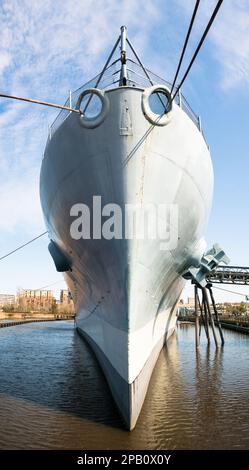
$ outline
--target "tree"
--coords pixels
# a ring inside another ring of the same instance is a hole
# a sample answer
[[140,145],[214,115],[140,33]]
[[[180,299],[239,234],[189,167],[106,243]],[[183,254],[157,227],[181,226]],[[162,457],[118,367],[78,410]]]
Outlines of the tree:
[[54,299],[53,298],[52,303],[50,310],[52,314],[53,314],[57,313],[58,307],[56,301],[56,299]]
[[14,305],[12,304],[6,304],[8,305],[4,305],[2,308],[3,312],[8,313],[14,312]]

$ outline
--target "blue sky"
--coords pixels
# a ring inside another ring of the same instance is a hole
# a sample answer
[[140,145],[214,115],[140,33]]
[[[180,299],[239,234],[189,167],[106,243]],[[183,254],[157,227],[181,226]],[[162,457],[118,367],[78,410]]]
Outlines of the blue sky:
[[[145,65],[168,80],[172,80],[195,0],[105,0],[66,0],[62,1],[40,0],[9,0],[0,2],[0,88],[2,92],[46,100],[63,104],[70,89],[76,89],[100,71],[108,53],[119,33],[120,25],[127,24],[129,36]],[[211,149],[215,176],[215,186],[213,206],[206,236],[209,245],[219,241],[231,259],[231,264],[249,266],[248,236],[249,222],[247,207],[249,192],[249,144],[248,140],[249,110],[249,2],[242,0],[224,0],[219,15],[183,89],[185,95],[195,111],[201,115],[205,135]],[[48,129],[57,113],[51,109],[0,99],[0,256],[45,230],[39,200],[39,172]],[[37,288],[57,281],[55,289],[64,287],[62,276],[56,272],[47,250],[48,241],[45,237],[0,263],[0,292],[15,292],[18,287]],[[196,43],[215,4],[214,0],[202,0],[189,48],[183,67],[187,64]],[[244,297],[217,292],[217,300],[226,299],[241,301]],[[239,287],[238,292],[249,293],[249,288]]]

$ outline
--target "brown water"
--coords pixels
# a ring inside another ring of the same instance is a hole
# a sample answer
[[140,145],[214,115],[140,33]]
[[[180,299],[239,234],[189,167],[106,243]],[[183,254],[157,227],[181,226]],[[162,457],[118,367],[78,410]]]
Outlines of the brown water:
[[151,381],[148,394],[136,428],[133,432],[129,433],[122,428],[122,422],[110,396],[108,388],[94,357],[88,347],[73,329],[73,322],[60,322],[38,323],[0,329],[0,449],[222,449],[249,449],[249,337],[225,330],[225,347],[216,351],[212,345],[209,350],[203,337],[200,353],[196,354],[194,344],[194,329],[192,325],[181,325],[161,353]]

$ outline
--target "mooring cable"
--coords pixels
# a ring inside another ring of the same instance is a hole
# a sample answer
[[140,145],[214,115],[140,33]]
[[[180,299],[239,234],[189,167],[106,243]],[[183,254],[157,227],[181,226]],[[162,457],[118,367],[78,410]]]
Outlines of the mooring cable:
[[6,254],[1,257],[0,256],[0,261],[6,258],[14,253],[18,251],[35,241],[43,236],[49,232],[46,231],[44,232],[20,246],[10,252]]
[[185,53],[188,43],[189,39],[192,29],[197,12],[200,2],[200,0],[196,0],[196,3],[193,12],[192,16],[187,33],[183,47],[179,61],[175,75],[171,88],[171,95],[172,93],[178,76],[181,66]]
[[81,111],[70,107],[65,106],[47,102],[39,100],[32,99],[28,98],[20,97],[12,95],[4,94],[0,93],[0,98],[4,98],[17,100],[26,102],[31,103],[47,106],[51,107],[65,110],[76,113],[81,114]]
[[198,44],[187,69],[180,83],[177,88],[177,89],[172,97],[172,101],[173,101],[178,92],[178,91],[182,86],[185,81],[196,58],[201,48],[210,29],[219,10],[223,2],[223,0],[219,0],[217,3],[203,34]]
[[219,287],[217,287],[213,285],[212,288],[220,290],[234,294],[239,295],[245,297],[249,296],[247,295],[249,294],[244,294],[234,291],[233,291]]

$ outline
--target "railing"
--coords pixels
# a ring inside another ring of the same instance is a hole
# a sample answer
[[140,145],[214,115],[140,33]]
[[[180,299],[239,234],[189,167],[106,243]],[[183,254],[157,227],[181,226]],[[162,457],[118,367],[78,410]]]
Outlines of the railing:
[[218,266],[215,270],[208,274],[206,278],[209,282],[213,283],[230,284],[245,285],[249,285],[249,267],[227,266]]
[[[127,85],[130,86],[145,88],[151,86],[151,85],[162,84],[171,89],[171,84],[154,73],[147,69],[146,70],[148,76],[146,76],[142,67],[131,59],[127,59],[128,80]],[[116,59],[106,70],[103,76],[98,84],[98,88],[107,90],[108,89],[119,86],[120,70],[120,59]],[[85,90],[89,88],[95,88],[99,78],[100,78],[100,74],[99,74],[78,89],[71,93],[64,106],[75,108],[80,94]],[[184,96],[183,96],[181,92],[178,92],[175,99],[176,103],[184,110],[200,131],[201,131],[199,117],[194,112]],[[63,109],[57,116],[50,128],[49,133],[49,139],[71,112]],[[176,88],[172,91],[175,92]]]

